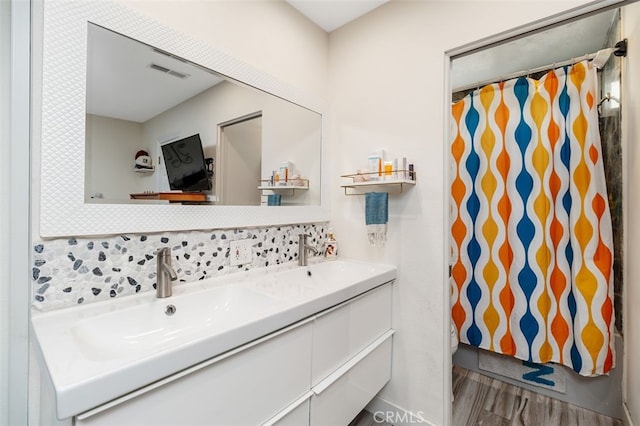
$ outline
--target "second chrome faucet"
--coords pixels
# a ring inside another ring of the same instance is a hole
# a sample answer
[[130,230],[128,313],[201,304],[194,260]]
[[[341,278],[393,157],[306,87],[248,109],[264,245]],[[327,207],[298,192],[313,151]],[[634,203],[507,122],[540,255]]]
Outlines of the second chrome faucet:
[[308,244],[307,243],[307,238],[311,236],[307,234],[299,234],[298,257],[298,266],[307,266],[308,258],[308,252],[310,251],[314,253],[314,254],[318,254],[318,250],[314,247]]
[[164,298],[172,296],[172,289],[171,282],[177,280],[177,275],[175,271],[172,267],[171,256],[171,247],[165,247],[160,249],[156,252],[157,256],[157,272],[156,295],[159,298]]

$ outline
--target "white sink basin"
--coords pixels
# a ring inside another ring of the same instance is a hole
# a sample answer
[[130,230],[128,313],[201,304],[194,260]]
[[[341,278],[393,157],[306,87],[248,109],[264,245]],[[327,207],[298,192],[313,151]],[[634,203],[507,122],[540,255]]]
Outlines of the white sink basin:
[[[32,321],[36,339],[56,394],[57,414],[60,420],[81,413],[248,343],[395,279],[395,267],[354,261],[337,260],[300,267],[292,263],[231,274],[221,277],[175,286],[171,297],[158,300],[152,292],[34,315]],[[176,311],[171,315],[165,314],[169,304]]]
[[367,278],[376,277],[380,272],[380,265],[337,260],[311,264],[308,266],[279,271],[273,274],[267,274],[256,281],[255,288],[274,297],[289,297],[294,296],[304,298],[312,297],[326,293],[333,289],[347,287],[356,283],[362,283]]
[[226,286],[168,298],[155,299],[146,304],[139,305],[81,320],[71,328],[71,332],[81,351],[89,359],[99,361],[132,354],[150,354],[170,347],[208,333],[213,333],[232,328],[246,318],[248,313],[260,312],[275,302],[274,298],[240,286]]

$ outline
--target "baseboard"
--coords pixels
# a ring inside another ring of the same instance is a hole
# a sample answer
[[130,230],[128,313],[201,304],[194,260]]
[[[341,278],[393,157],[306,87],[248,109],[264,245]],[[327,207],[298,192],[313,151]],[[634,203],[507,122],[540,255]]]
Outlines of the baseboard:
[[410,426],[418,424],[436,426],[432,423],[424,419],[422,412],[413,413],[402,408],[377,396],[367,405],[365,409],[374,415],[374,422],[384,423],[385,422],[393,425],[394,426]]
[[626,426],[634,426],[627,404],[623,402],[623,409],[624,413],[623,418],[623,425]]

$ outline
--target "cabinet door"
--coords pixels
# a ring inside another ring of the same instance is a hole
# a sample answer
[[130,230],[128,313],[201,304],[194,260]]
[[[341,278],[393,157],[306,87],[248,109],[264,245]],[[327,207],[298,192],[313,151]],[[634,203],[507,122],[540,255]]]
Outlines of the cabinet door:
[[310,389],[311,323],[307,323],[203,368],[106,410],[87,417],[79,416],[75,424],[81,426],[166,425],[259,425],[271,418]]
[[318,315],[314,322],[313,352],[312,359],[312,386],[318,383],[391,328],[392,284],[386,284],[336,308]]

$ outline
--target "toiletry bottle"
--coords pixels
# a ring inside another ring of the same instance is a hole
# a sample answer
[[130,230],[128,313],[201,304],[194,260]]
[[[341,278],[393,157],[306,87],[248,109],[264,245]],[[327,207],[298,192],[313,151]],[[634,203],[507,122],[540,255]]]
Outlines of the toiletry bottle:
[[334,236],[333,232],[329,231],[327,239],[324,244],[324,257],[329,260],[333,260],[337,258],[338,253],[338,249],[337,242]]

